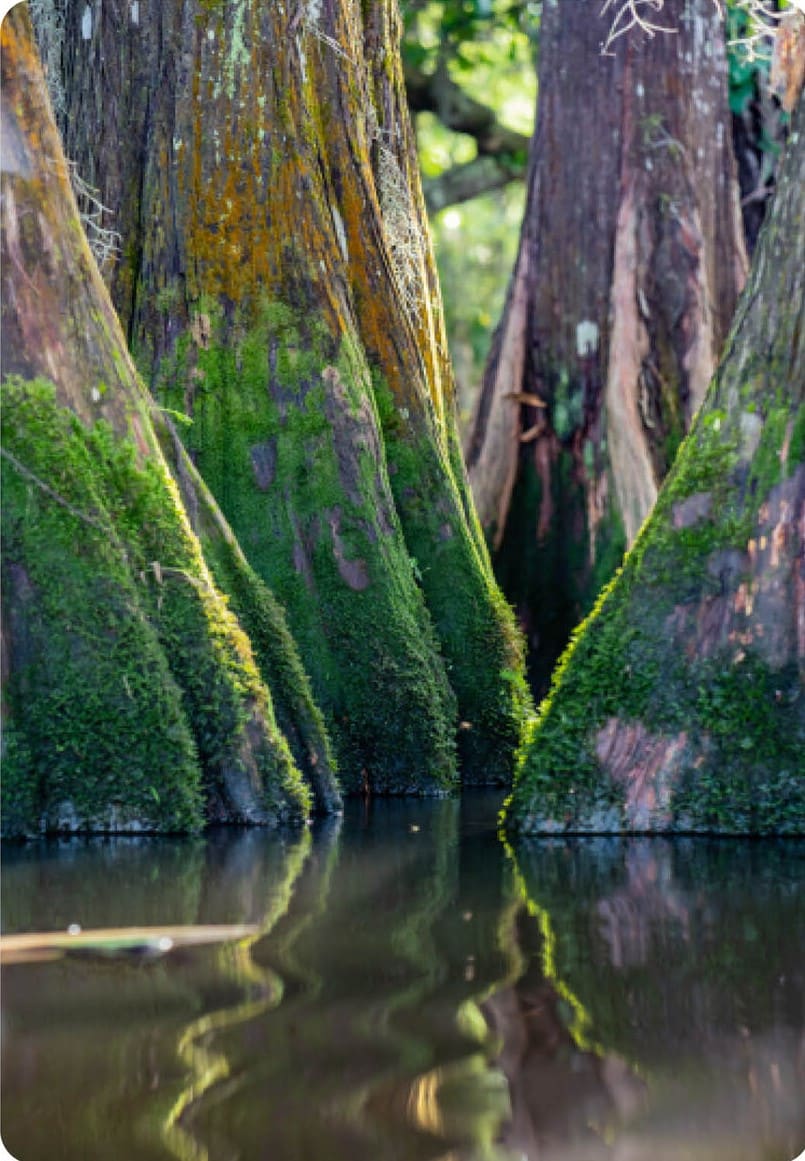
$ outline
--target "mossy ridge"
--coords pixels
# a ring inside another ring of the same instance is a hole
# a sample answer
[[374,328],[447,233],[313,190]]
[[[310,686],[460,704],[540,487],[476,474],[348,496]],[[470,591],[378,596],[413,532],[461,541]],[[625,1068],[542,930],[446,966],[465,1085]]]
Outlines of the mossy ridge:
[[201,770],[180,697],[153,627],[148,621],[126,557],[102,498],[105,493],[101,470],[89,453],[83,434],[67,413],[56,409],[49,384],[8,379],[3,385],[3,447],[46,481],[75,511],[55,502],[3,457],[3,557],[5,622],[20,662],[8,682],[8,705],[16,740],[5,757],[3,775],[3,832],[8,835],[33,835],[41,829],[121,829],[128,825],[148,830],[194,830],[202,826]]
[[[805,735],[801,685],[795,665],[775,671],[749,646],[740,664],[722,655],[690,662],[670,641],[666,623],[673,610],[719,588],[724,580],[708,566],[722,549],[745,550],[770,489],[792,474],[803,458],[793,433],[802,428],[802,405],[792,414],[790,405],[779,399],[765,408],[756,448],[748,448],[740,419],[714,407],[700,413],[652,513],[618,573],[602,593],[589,617],[577,628],[554,673],[550,692],[539,709],[506,811],[507,826],[514,830],[595,828],[593,820],[607,819],[618,830],[624,792],[604,773],[595,751],[595,736],[609,717],[640,723],[654,733],[686,731],[698,765],[690,765],[674,799],[674,828],[745,833],[796,833],[805,829],[805,787],[797,776]],[[673,509],[680,501],[706,492],[712,497],[706,517],[689,527],[674,528]],[[778,454],[788,437],[788,456]],[[736,587],[744,577],[736,575],[729,583]]]
[[531,703],[524,673],[523,642],[512,612],[494,578],[485,545],[473,533],[474,511],[468,517],[458,488],[439,452],[436,440],[412,440],[402,415],[382,379],[375,374],[373,384],[388,460],[391,485],[408,551],[443,652],[449,679],[456,695],[460,719],[459,750],[462,784],[509,785]]
[[[121,507],[114,513],[117,526],[126,532],[126,540],[140,550],[139,559],[132,559],[133,568],[141,567],[149,583],[152,618],[180,689],[206,776],[204,786],[207,814],[226,820],[265,822],[283,818],[299,820],[308,814],[312,800],[275,721],[271,696],[255,664],[251,645],[222,593],[214,587],[199,545],[183,515],[178,486],[161,464],[152,459],[138,470],[131,445],[115,443],[99,425],[92,433],[115,486],[111,496],[122,498]],[[168,599],[162,589],[171,585],[175,587]],[[256,765],[252,766],[249,755],[253,750]]]
[[336,775],[337,766],[321,711],[314,699],[309,678],[304,670],[282,608],[242,555],[237,545],[221,538],[202,535],[202,547],[217,585],[230,599],[231,607],[248,634],[259,670],[271,692],[276,720],[297,765],[313,790],[315,806],[326,813],[340,810],[342,804]]
[[[138,467],[134,445],[116,437],[104,423],[87,431],[70,412],[57,406],[51,384],[10,379],[4,383],[4,446],[62,501],[27,479],[6,459],[3,472],[8,484],[4,529],[5,571],[20,567],[38,611],[34,618],[26,608],[27,637],[23,668],[12,677],[10,703],[33,756],[41,810],[71,802],[70,818],[51,818],[46,825],[58,828],[178,830],[199,829],[207,815],[265,821],[303,816],[310,797],[270,716],[270,704],[241,629],[212,585],[164,464],[153,459]],[[244,781],[251,784],[254,801],[236,789]],[[40,824],[29,813],[28,833]]]
[[334,354],[332,340],[309,319],[299,322],[293,312],[279,304],[266,304],[256,325],[230,326],[211,313],[211,336],[199,344],[190,329],[159,368],[155,390],[167,405],[192,414],[193,422],[181,435],[233,529],[249,563],[280,600],[335,746],[343,787],[348,793],[366,789],[391,793],[430,793],[448,790],[455,782],[454,730],[456,707],[425,605],[417,586],[390,493],[383,450],[362,349],[346,338]]
[[271,695],[275,719],[290,748],[292,756],[313,794],[313,807],[317,812],[330,813],[342,808],[335,760],[321,711],[315,702],[309,678],[305,672],[283,610],[272,593],[251,568],[211,493],[193,465],[177,432],[173,419],[164,409],[152,409],[153,425],[164,454],[181,493],[182,501],[218,589],[227,596],[232,610],[247,634],[260,673]]

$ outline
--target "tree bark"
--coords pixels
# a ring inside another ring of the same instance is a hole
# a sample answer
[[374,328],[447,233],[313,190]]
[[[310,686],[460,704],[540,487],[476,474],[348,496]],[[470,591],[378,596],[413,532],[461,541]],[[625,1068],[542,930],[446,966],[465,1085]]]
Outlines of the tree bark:
[[456,433],[452,380],[399,60],[397,16],[386,1],[362,10],[357,3],[265,7],[249,0],[229,5],[175,1],[141,10],[135,27],[128,4],[105,4],[87,41],[79,33],[83,4],[69,3],[63,55],[67,150],[115,213],[124,255],[109,277],[136,358],[160,400],[193,418],[183,437],[255,571],[280,596],[336,745],[345,785],[352,791],[437,789],[453,783],[456,724],[464,780],[506,781],[520,736],[524,694],[520,644],[510,612],[497,589],[472,506]]
[[722,363],[650,517],[618,574],[560,663],[550,697],[544,703],[509,810],[509,827],[530,831],[713,831],[733,833],[801,833],[805,827],[805,780],[801,771],[805,744],[805,585],[805,268],[802,263],[805,174],[805,101],[800,97],[773,204],[761,236]]
[[[45,830],[135,831],[196,829],[206,820],[270,823],[306,815],[312,800],[275,721],[270,695],[243,630],[215,585],[156,437],[165,420],[141,385],[82,229],[24,6],[16,6],[2,24],[2,121],[3,633],[3,674],[7,721],[3,787],[3,833],[19,836]],[[322,725],[298,715],[294,720],[316,762],[320,805],[338,800]],[[275,638],[299,702],[312,708],[312,698],[287,634]],[[215,527],[214,539],[232,539],[204,485],[196,478],[192,497],[197,516]],[[232,571],[267,619],[275,614],[271,600],[236,560]]]
[[724,39],[716,6],[708,0],[675,0],[666,4],[666,19],[676,32],[648,38],[637,29],[615,41],[611,56],[600,55],[605,31],[596,3],[586,2],[545,5],[540,32],[540,93],[520,248],[502,320],[496,333],[468,446],[468,467],[481,522],[495,551],[496,572],[529,634],[535,684],[543,689],[558,653],[637,533],[713,373],[746,271],[729,134]]

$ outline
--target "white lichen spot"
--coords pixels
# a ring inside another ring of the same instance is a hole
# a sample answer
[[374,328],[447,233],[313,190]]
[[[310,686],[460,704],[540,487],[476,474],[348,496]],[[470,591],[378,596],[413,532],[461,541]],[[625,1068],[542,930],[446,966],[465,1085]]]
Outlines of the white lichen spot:
[[247,33],[245,29],[245,21],[247,5],[242,0],[238,1],[229,7],[233,8],[232,17],[232,22],[227,45],[227,53],[224,63],[224,73],[226,93],[231,101],[234,97],[236,85],[235,79],[237,73],[241,77],[245,76],[249,67],[251,58],[250,49],[246,41]]
[[579,357],[584,357],[596,353],[599,346],[599,327],[594,321],[588,320],[583,320],[576,325],[576,343],[577,353]]
[[642,98],[645,94],[645,90],[643,84],[638,81],[635,86],[635,94],[638,98]]
[[86,4],[82,15],[81,28],[81,34],[84,41],[90,40],[92,36],[93,20],[91,5]]
[[33,173],[26,145],[15,120],[9,102],[4,102],[0,108],[0,171],[5,174],[16,175],[27,178]]
[[139,0],[132,0],[130,7],[130,19],[132,24],[136,26],[140,24],[140,9]]
[[209,41],[214,41],[215,37],[215,31],[213,28],[209,28],[207,32],[207,37]]
[[740,418],[740,425],[743,445],[745,450],[745,454],[753,455],[756,450],[759,443],[763,424],[760,416],[755,413],[743,411]]
[[97,387],[93,387],[91,390],[91,397],[93,402],[96,403],[100,402],[101,398],[101,393]]
[[334,225],[335,231],[341,252],[345,262],[348,262],[349,257],[346,233],[343,220],[336,206],[331,204],[330,207]]

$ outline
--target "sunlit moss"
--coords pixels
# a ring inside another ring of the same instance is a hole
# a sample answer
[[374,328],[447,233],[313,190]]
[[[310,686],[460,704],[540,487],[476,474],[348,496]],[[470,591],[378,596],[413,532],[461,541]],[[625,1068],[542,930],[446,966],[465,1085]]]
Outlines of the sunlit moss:
[[133,442],[119,439],[103,423],[86,430],[71,413],[58,407],[50,384],[9,379],[3,385],[3,551],[4,603],[14,655],[8,694],[10,713],[21,741],[3,791],[15,833],[31,833],[40,829],[151,830],[196,830],[207,815],[256,821],[301,816],[309,809],[309,794],[273,721],[269,696],[255,666],[249,644],[221,594],[214,588],[164,463],[150,456],[140,465]]

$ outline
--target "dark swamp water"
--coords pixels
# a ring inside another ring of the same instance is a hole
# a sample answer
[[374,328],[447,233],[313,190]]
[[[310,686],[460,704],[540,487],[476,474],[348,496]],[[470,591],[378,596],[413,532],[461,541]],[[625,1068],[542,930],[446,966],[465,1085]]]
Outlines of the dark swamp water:
[[520,842],[508,853],[496,835],[497,797],[478,792],[461,801],[351,803],[344,818],[294,836],[230,831],[195,841],[117,839],[57,843],[6,850],[3,859],[3,931],[199,923],[258,923],[262,934],[237,944],[174,951],[154,960],[73,958],[3,968],[3,1143],[19,1161],[530,1161],[791,1161],[805,1146],[805,844],[694,839],[575,839]]

